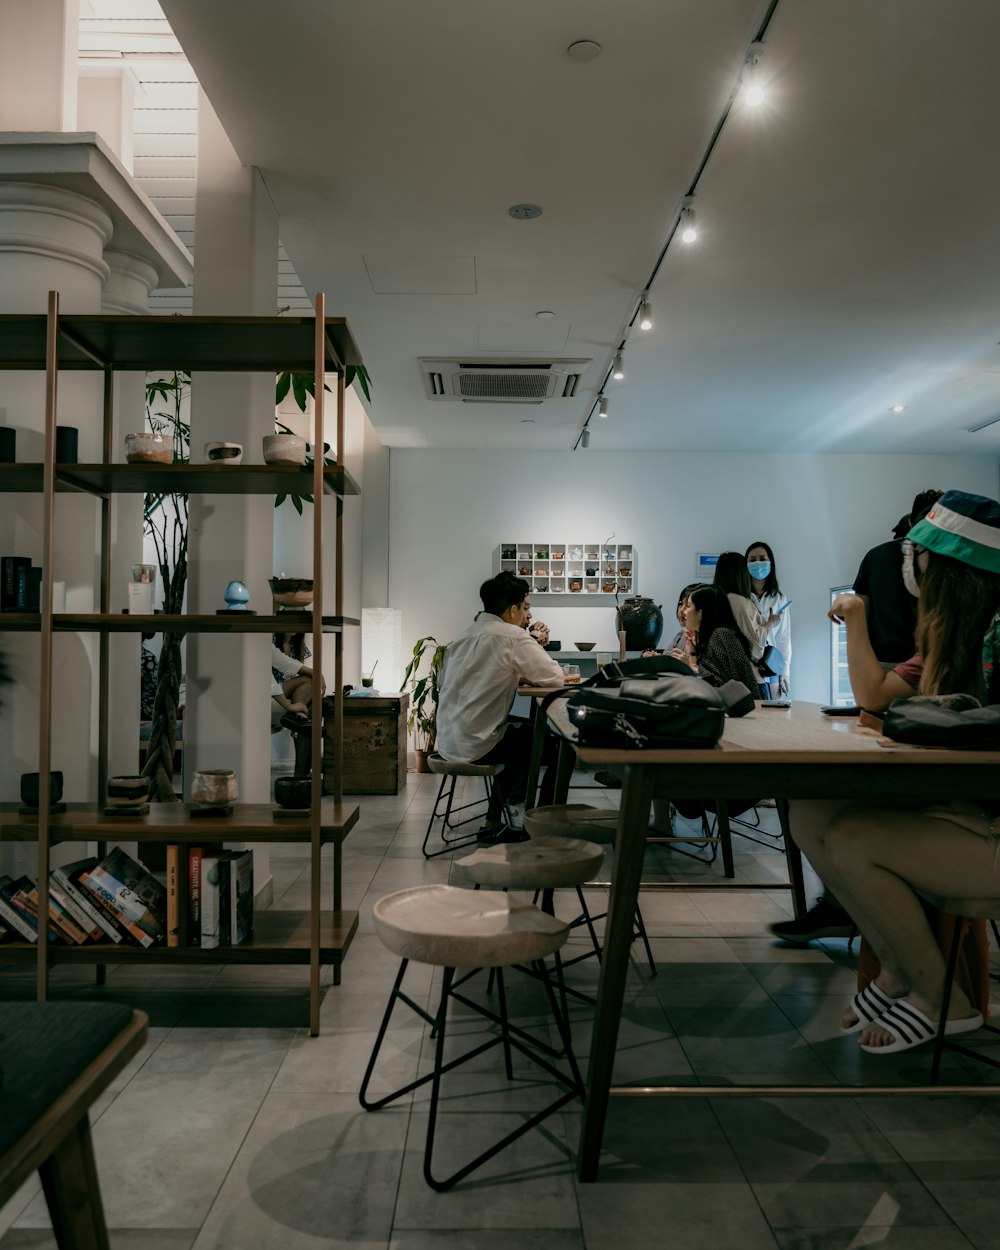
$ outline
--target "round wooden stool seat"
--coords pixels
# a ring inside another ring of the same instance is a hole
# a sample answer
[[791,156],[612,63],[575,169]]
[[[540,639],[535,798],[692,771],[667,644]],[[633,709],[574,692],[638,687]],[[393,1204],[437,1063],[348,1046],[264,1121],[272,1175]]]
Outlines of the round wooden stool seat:
[[373,915],[377,933],[388,949],[405,959],[450,968],[500,967],[540,960],[557,951],[566,940],[570,926],[502,892],[470,890],[441,884],[414,887],[387,895],[374,904]]
[[427,760],[429,770],[434,774],[450,776],[460,776],[491,777],[501,770],[502,765],[469,763],[445,760],[436,753],[432,753]]
[[551,836],[578,838],[605,845],[613,843],[617,832],[618,814],[610,809],[583,804],[558,804],[536,807],[524,812],[524,827],[533,838]]
[[452,880],[463,885],[475,885],[497,888],[530,890],[575,887],[594,879],[603,861],[604,849],[595,843],[567,837],[542,837],[519,843],[507,843],[484,847],[453,864]]

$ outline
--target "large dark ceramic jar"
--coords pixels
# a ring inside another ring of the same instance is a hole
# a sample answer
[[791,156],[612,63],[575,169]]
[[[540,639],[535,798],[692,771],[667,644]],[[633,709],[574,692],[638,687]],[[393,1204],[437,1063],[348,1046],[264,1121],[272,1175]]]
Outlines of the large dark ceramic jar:
[[661,607],[653,603],[651,599],[636,596],[628,598],[616,608],[617,629],[625,631],[625,648],[630,651],[656,648],[663,629],[663,616]]

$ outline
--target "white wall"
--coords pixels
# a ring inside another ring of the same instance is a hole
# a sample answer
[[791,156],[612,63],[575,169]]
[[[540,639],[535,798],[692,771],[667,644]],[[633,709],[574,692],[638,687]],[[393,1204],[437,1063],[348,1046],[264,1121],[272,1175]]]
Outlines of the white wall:
[[[793,599],[793,694],[802,699],[825,702],[830,698],[828,589],[852,581],[865,550],[891,537],[891,529],[920,489],[935,486],[998,496],[998,463],[996,457],[897,456],[546,452],[531,455],[508,452],[392,450],[391,459],[389,601],[403,611],[403,651],[428,632],[444,642],[459,634],[479,607],[477,587],[493,571],[495,550],[502,539],[603,541],[611,533],[637,547],[638,591],[662,603],[669,631],[678,592],[691,580],[696,551],[744,550],[754,540],[772,545],[783,591]],[[535,616],[545,620],[566,649],[575,640],[591,640],[607,650],[617,646],[611,595],[594,606],[555,607],[541,595],[533,599]]]

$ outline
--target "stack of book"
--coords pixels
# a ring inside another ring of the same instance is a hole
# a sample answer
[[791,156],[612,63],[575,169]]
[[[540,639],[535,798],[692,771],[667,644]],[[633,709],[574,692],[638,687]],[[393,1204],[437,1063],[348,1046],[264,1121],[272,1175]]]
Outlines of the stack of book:
[[[47,936],[50,942],[77,945],[98,942],[149,947],[159,944],[178,947],[185,938],[188,945],[210,948],[239,943],[253,931],[253,859],[251,851],[230,851],[209,847],[191,849],[185,866],[178,844],[167,846],[167,885],[117,846],[101,860],[91,857],[52,870],[50,876]],[[0,876],[0,941],[38,942],[38,885],[31,877]],[[183,880],[182,867],[188,867],[187,881]]]

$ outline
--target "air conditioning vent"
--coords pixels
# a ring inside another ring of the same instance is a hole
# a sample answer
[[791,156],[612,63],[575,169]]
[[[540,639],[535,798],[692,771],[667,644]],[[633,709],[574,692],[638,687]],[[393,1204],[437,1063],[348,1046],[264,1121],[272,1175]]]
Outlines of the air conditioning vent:
[[420,361],[423,372],[427,397],[433,400],[475,403],[518,403],[539,404],[549,400],[570,399],[576,395],[583,370],[591,361],[580,359],[566,359],[550,361],[516,361],[481,359],[473,362],[434,360],[424,358]]

